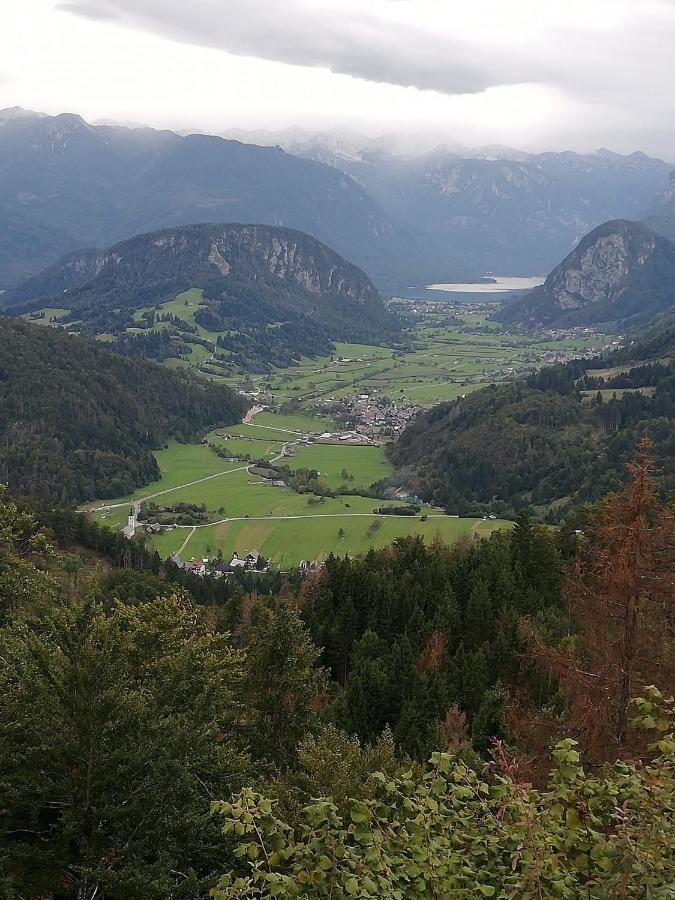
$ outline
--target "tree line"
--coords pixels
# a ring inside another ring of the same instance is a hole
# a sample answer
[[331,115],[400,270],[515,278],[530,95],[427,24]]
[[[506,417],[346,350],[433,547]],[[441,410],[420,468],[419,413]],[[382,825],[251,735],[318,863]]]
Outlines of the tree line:
[[[78,513],[0,497],[0,796],[0,895],[9,898],[52,896],[55,900],[148,900],[291,896],[592,897],[665,897],[670,889],[673,851],[673,677],[675,527],[671,509],[658,498],[649,446],[643,444],[628,473],[626,486],[556,532],[520,516],[512,531],[447,547],[408,539],[353,560],[330,557],[322,571],[235,581],[195,579]],[[80,547],[80,573],[70,562]]]
[[61,504],[125,495],[161,476],[152,451],[163,447],[169,439],[193,440],[207,429],[240,421],[246,405],[241,397],[228,388],[140,360],[129,360],[106,349],[102,344],[47,327],[28,324],[20,320],[4,318],[0,321],[0,481],[7,483],[13,493],[45,498]]

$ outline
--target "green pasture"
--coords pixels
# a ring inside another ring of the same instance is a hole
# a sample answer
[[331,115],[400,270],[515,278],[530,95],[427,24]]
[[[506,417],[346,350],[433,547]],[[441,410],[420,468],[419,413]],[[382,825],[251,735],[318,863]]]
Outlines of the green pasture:
[[[599,392],[605,402],[612,399],[615,395],[619,400],[627,393],[639,393],[648,396],[653,396],[655,390],[655,386],[645,386],[636,388],[615,388],[601,389]],[[598,390],[587,390],[582,392],[583,402],[591,402],[598,394]]]
[[[368,488],[372,484],[388,476],[393,471],[393,467],[386,457],[382,447],[340,445],[330,444],[314,444],[307,447],[296,448],[290,464],[293,469],[302,468],[315,469],[320,472],[320,480],[333,489],[340,487]],[[342,470],[353,476],[352,480],[342,478]]]
[[[166,448],[155,452],[155,456],[159,465],[162,475],[160,479],[138,489],[132,494],[113,500],[95,501],[89,508],[96,509],[105,504],[130,503],[156,493],[175,490],[177,486],[234,469],[236,465],[219,458],[210,448],[202,444],[184,444],[173,440]],[[167,505],[173,496],[171,492],[167,497]],[[125,521],[127,513],[125,508],[124,513]],[[211,479],[212,483],[217,479]]]
[[[43,308],[26,313],[20,317],[32,324],[52,325],[56,323],[71,311],[70,308],[54,307],[43,307]],[[44,318],[36,318],[40,313],[44,313]]]
[[[331,552],[337,555],[354,555],[389,544],[397,538],[419,534],[428,542],[438,538],[449,544],[465,536],[485,536],[497,529],[510,527],[512,523],[468,518],[454,518],[441,516],[422,522],[419,518],[360,516],[346,515],[340,516],[327,516],[281,521],[260,520],[229,522],[194,530],[178,529],[153,538],[153,543],[164,558],[178,550],[189,535],[189,539],[181,554],[182,559],[213,555],[220,549],[226,557],[235,550],[240,554],[256,549],[281,568],[296,566],[302,559],[323,559]],[[370,528],[376,519],[381,523],[377,531]]]
[[298,414],[286,414],[276,413],[265,410],[256,415],[254,421],[255,425],[273,428],[280,428],[301,433],[320,433],[331,430],[336,425],[329,417]]

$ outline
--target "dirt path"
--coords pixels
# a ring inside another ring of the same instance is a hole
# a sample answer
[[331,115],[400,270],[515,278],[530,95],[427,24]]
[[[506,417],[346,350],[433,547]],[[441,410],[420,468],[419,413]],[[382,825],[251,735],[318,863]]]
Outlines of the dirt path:
[[184,541],[178,550],[173,555],[181,557],[180,555],[187,545],[193,536],[196,530],[196,526],[192,526],[191,530],[186,537]]
[[255,417],[258,413],[263,411],[267,407],[260,405],[255,405],[248,410],[243,419],[242,424],[252,424]]
[[249,424],[253,427],[275,431],[295,435],[301,435],[305,432],[301,432],[273,426],[262,425],[250,422],[245,424]]
[[[139,505],[148,500],[191,486],[219,477],[239,471],[248,470],[249,464],[246,465],[216,473],[179,485],[149,494],[142,497],[137,500],[133,501],[133,505]],[[113,509],[119,508],[130,505],[132,501],[127,501],[120,503],[100,506],[95,508],[95,511]],[[87,511],[94,511],[92,507]]]

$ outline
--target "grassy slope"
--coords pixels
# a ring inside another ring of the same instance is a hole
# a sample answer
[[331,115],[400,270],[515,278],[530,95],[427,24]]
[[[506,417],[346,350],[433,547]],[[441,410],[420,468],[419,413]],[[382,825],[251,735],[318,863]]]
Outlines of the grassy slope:
[[[387,544],[397,537],[420,533],[430,540],[437,534],[448,542],[465,534],[486,533],[496,527],[506,527],[508,523],[441,517],[422,522],[417,518],[382,518],[379,530],[369,534],[369,527],[376,517],[372,511],[382,502],[372,498],[349,496],[328,499],[316,506],[310,506],[307,495],[300,495],[287,488],[268,486],[247,472],[219,458],[205,446],[174,443],[156,455],[164,473],[162,480],[146,487],[130,498],[119,498],[125,505],[112,511],[96,511],[96,517],[118,527],[126,523],[127,509],[126,502],[166,490],[155,502],[171,505],[179,502],[204,503],[215,517],[242,517],[242,521],[229,521],[190,531],[182,528],[152,538],[152,542],[164,557],[178,550],[189,536],[183,557],[198,556],[221,548],[226,554],[236,549],[240,552],[255,548],[274,559],[277,564],[286,566],[296,564],[303,558],[319,558],[329,553],[356,553]],[[292,464],[298,466],[300,453],[308,453],[330,482],[342,484],[339,473],[343,465],[355,474],[355,483],[376,480],[388,466],[383,460],[382,448],[346,447],[331,445],[316,445],[298,452]],[[187,487],[179,486],[215,472],[227,473]],[[346,534],[342,539],[337,535],[341,527]],[[281,518],[255,520],[269,515]],[[302,515],[301,519],[283,518]]]

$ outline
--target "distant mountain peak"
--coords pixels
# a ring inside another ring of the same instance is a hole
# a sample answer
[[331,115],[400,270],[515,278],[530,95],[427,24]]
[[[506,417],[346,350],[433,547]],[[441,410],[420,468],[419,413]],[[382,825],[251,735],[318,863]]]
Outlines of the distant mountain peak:
[[8,121],[12,121],[20,119],[41,118],[46,118],[48,114],[26,109],[20,106],[14,106],[0,110],[0,123]]

